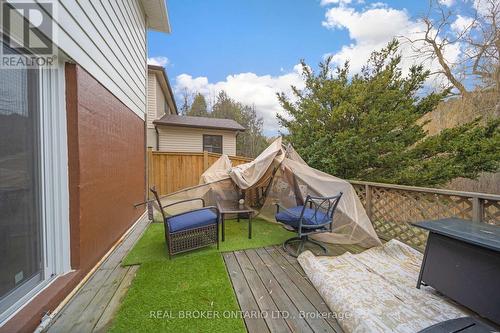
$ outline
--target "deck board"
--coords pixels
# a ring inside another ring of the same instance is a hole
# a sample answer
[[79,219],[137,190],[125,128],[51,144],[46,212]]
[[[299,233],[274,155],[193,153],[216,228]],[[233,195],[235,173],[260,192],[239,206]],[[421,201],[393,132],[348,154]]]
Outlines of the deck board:
[[[243,273],[233,252],[223,254],[231,281],[236,295],[241,304],[241,307],[253,313],[259,313],[259,308],[254,298]],[[270,332],[268,327],[263,318],[255,316],[244,318],[245,324],[249,332],[261,332],[263,333]]]
[[[264,319],[268,327],[271,332],[292,332],[282,317],[272,318],[272,313],[278,313],[278,308],[267,291],[251,262],[243,251],[236,251],[234,253],[238,263],[248,284],[250,290],[255,300],[259,307],[260,312],[266,315]],[[242,309],[242,311],[249,311],[249,309]],[[241,307],[242,302],[240,302]]]
[[282,316],[292,331],[293,332],[314,332],[308,324],[306,320],[301,317],[298,309],[293,302],[282,288],[278,282],[254,250],[246,250],[245,253],[255,269],[255,271],[263,283],[265,290],[262,290],[270,295],[280,312],[273,315],[278,316]]
[[107,330],[114,316],[118,310],[121,301],[137,270],[137,266],[122,267],[121,263],[127,253],[137,241],[143,233],[149,223],[147,216],[143,216],[131,231],[100,266],[96,270],[88,280],[75,294],[56,316],[47,332],[103,332]]
[[108,303],[94,328],[94,332],[105,333],[110,328],[111,324],[116,312],[125,296],[132,282],[139,267],[140,266],[130,266],[125,276],[112,297],[109,303]]
[[[232,284],[241,309],[244,313],[257,310],[261,313],[267,314],[267,318],[259,321],[244,320],[249,333],[268,332],[332,332],[343,333],[342,329],[319,294],[307,278],[304,272],[294,257],[290,256],[278,246],[257,249],[229,252],[223,255]],[[335,249],[335,253],[345,253],[346,248],[341,247]],[[279,313],[278,318],[272,313]]]
[[[271,257],[281,268],[284,272],[295,285],[303,294],[315,308],[319,311],[323,313],[327,313],[330,311],[328,307],[322,298],[311,283],[308,278],[301,275],[297,271],[279,252],[276,248],[272,247],[264,248]],[[334,318],[328,317],[325,319],[336,332],[340,332],[342,331],[337,321]]]

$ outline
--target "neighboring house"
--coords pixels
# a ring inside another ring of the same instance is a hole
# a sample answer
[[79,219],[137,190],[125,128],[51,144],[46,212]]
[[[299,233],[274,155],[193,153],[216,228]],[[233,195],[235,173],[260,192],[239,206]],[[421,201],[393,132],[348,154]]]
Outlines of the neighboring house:
[[157,134],[155,149],[160,151],[179,152],[201,152],[205,151],[236,156],[236,138],[238,133],[246,129],[234,120],[202,117],[183,116],[179,115],[166,114],[158,120],[153,121]]
[[178,114],[178,112],[174,97],[165,69],[160,66],[148,65],[148,81],[147,104],[147,117],[146,121],[147,125],[147,146],[156,147],[156,139],[157,135],[153,121],[160,118],[166,114]]
[[179,115],[172,90],[166,73],[163,67],[159,66],[148,65],[148,85],[147,142],[147,146],[156,151],[179,152],[201,152],[205,151],[228,154],[232,156],[236,155],[236,138],[238,133],[246,129],[233,120],[201,117],[194,117]]
[[[0,69],[0,332],[33,331],[46,313],[50,313],[82,280],[144,212],[144,207],[135,208],[133,204],[143,202],[146,196],[145,171],[145,127],[147,95],[147,29],[170,32],[165,0],[76,1],[72,0],[51,2],[57,13],[52,13],[46,1],[30,1],[0,1],[4,14],[11,15],[9,28],[0,28],[0,48],[26,61],[39,52],[38,46],[24,45],[26,31],[43,36],[42,41],[53,41],[56,55],[54,69]],[[35,23],[41,15],[44,24]]]

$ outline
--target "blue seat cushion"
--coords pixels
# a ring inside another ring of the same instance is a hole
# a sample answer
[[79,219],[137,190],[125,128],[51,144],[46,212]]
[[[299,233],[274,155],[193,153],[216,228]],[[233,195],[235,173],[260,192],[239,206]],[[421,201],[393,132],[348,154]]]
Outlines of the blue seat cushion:
[[204,209],[181,214],[167,219],[169,228],[169,232],[175,232],[192,229],[209,225],[217,223],[217,214],[210,209]]
[[[281,211],[275,215],[276,220],[281,223],[289,225],[297,229],[299,225],[300,216],[303,208],[303,206],[296,206],[297,207],[286,209],[295,215],[290,214],[286,211]],[[327,215],[321,211],[309,208],[306,208],[303,215],[303,219],[302,223],[303,225],[314,226],[314,225],[327,223],[328,221]]]

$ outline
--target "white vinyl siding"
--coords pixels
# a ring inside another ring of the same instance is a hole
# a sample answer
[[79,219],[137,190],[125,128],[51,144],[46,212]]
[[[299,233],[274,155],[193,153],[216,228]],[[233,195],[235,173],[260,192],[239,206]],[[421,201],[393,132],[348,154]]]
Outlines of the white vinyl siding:
[[157,118],[161,118],[166,112],[167,114],[166,106],[167,104],[166,99],[161,87],[160,83],[156,79],[156,93],[157,113]]
[[56,23],[54,34],[54,41],[58,47],[93,76],[134,112],[143,119],[146,112],[146,28],[145,15],[139,2],[134,0],[91,0],[60,0],[57,4],[53,18]]
[[157,115],[157,104],[156,83],[157,81],[155,73],[148,73],[147,104],[147,128],[154,128],[153,121],[157,118],[156,113]]
[[232,131],[215,130],[195,128],[183,127],[158,126],[159,138],[159,151],[178,152],[203,152],[203,134],[216,135],[223,135],[223,154],[234,156],[236,155],[236,132]]

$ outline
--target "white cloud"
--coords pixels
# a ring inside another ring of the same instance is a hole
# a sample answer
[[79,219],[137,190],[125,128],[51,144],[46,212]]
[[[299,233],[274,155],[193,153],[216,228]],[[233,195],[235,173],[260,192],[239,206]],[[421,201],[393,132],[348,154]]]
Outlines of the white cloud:
[[474,23],[474,19],[470,17],[459,15],[457,15],[457,17],[455,21],[451,24],[451,28],[454,32],[458,34],[462,32],[466,29],[470,28],[473,23]]
[[497,4],[495,1],[483,0],[473,0],[473,6],[477,11],[480,15],[484,16],[491,15],[492,11],[496,8]]
[[167,57],[161,56],[157,56],[159,57],[152,57],[147,59],[147,63],[151,65],[159,66],[164,67],[169,64],[169,60]]
[[326,6],[331,4],[346,5],[351,3],[353,1],[351,0],[321,0],[320,5],[322,6]]
[[372,8],[388,8],[388,5],[386,3],[380,2],[374,2],[376,3],[371,3],[369,6]]
[[346,28],[349,32],[350,38],[355,40],[368,41],[372,43],[377,43],[381,41],[386,41],[388,36],[393,36],[402,30],[406,29],[409,23],[409,18],[405,11],[388,8],[374,8],[363,11],[357,11],[353,8],[345,7],[335,7],[328,10],[325,15],[325,21],[321,24],[328,28]]
[[[391,8],[378,2],[377,6],[358,9],[352,7],[340,6],[329,8],[325,14],[325,19],[321,24],[331,30],[346,29],[352,41],[349,45],[345,45],[338,51],[324,56],[332,56],[333,64],[340,65],[348,61],[353,72],[359,72],[373,51],[385,47],[391,39],[405,36],[414,39],[422,35],[424,28],[423,23],[411,19],[405,10]],[[411,65],[422,62],[413,51],[411,45],[402,41],[400,48],[403,57],[401,67],[406,71]],[[461,51],[457,44],[446,48],[444,52],[447,59],[453,62],[457,59]],[[424,64],[432,70],[439,68],[439,63],[428,61]],[[442,78],[433,78],[426,83],[433,86],[442,81]]]
[[227,76],[225,80],[213,83],[209,82],[208,78],[204,77],[193,77],[187,74],[182,74],[176,77],[175,92],[179,94],[186,90],[203,94],[209,100],[213,99],[222,89],[232,98],[246,105],[255,106],[257,113],[264,118],[264,130],[267,135],[276,135],[278,128],[278,123],[276,117],[277,113],[283,114],[283,110],[277,99],[276,93],[281,92],[291,96],[291,85],[295,86],[300,89],[305,86],[301,77],[301,65],[295,65],[292,71],[278,76],[264,75],[260,76],[254,73],[241,73]]
[[456,0],[439,0],[439,3],[445,6],[450,7],[454,5],[455,1]]

